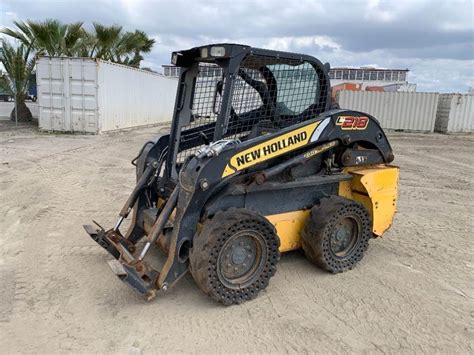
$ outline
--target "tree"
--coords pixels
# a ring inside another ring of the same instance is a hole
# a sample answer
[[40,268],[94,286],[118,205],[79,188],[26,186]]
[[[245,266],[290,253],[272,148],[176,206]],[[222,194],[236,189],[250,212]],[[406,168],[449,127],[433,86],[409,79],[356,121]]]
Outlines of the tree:
[[133,34],[133,41],[135,45],[133,49],[133,57],[131,57],[129,61],[124,63],[125,64],[130,65],[135,67],[139,67],[140,63],[143,59],[142,53],[149,53],[151,50],[156,40],[148,38],[145,32],[137,30]]
[[76,56],[83,46],[86,33],[82,26],[82,22],[78,22],[70,24],[64,24],[56,20],[48,19],[49,20],[35,22],[29,20],[25,22],[19,21],[14,22],[17,30],[6,28],[2,29],[1,32],[17,40],[26,47],[30,51],[35,51],[37,55],[62,56]]
[[150,38],[142,31],[137,30],[134,32],[123,32],[122,26],[114,25],[106,26],[96,23],[93,24],[94,32],[90,35],[93,38],[94,44],[90,53],[90,57],[102,59],[135,67],[139,67],[140,63],[143,58],[142,53],[147,53],[151,51],[155,40]]
[[142,54],[150,52],[155,41],[147,36],[143,31],[124,32],[122,26],[116,25],[107,26],[97,23],[93,23],[93,29],[90,33],[84,29],[82,22],[64,24],[56,20],[49,19],[44,21],[14,21],[16,29],[4,28],[0,32],[5,34],[17,40],[31,51],[35,51],[37,55],[62,56],[76,56],[97,58],[131,66],[138,67],[143,59]]
[[[34,58],[30,58],[30,49],[23,44],[21,44],[15,48],[5,40],[2,40],[0,50],[0,61],[3,65],[6,73],[8,88],[14,96],[16,104],[18,120],[21,121],[28,121],[32,120],[32,116],[31,112],[25,103],[25,99],[28,89],[30,78],[34,68],[35,62]],[[13,109],[10,115],[10,119],[15,120],[15,109]]]
[[63,24],[56,20],[47,20],[43,22],[35,22],[29,21],[29,24],[35,39],[33,48],[35,49],[38,55],[46,54],[50,56],[75,56],[85,32],[82,28],[82,22],[80,22],[69,24]]

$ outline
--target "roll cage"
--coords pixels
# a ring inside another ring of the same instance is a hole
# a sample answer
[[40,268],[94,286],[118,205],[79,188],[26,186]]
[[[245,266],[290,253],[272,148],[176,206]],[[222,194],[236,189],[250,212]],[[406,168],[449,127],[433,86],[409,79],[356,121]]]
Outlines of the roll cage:
[[277,130],[313,118],[330,108],[330,99],[329,64],[323,64],[313,56],[262,49],[236,44],[215,44],[172,53],[172,63],[181,68],[166,164],[166,171],[169,178],[175,180],[180,165],[186,157],[198,150],[200,146],[223,139],[238,139],[243,141],[261,134],[263,126],[267,130]]

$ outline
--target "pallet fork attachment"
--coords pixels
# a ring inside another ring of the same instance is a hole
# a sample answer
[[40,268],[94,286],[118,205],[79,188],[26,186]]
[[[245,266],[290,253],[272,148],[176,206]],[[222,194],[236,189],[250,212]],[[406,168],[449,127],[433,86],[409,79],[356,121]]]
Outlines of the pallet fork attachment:
[[155,298],[156,290],[160,288],[166,291],[167,285],[158,286],[158,280],[160,273],[143,260],[152,244],[156,243],[158,239],[162,234],[164,227],[176,205],[178,194],[178,187],[176,187],[163,208],[159,216],[153,226],[152,231],[148,236],[145,244],[138,257],[133,256],[136,247],[121,235],[119,228],[122,222],[128,215],[131,210],[132,206],[136,203],[139,193],[143,188],[154,171],[148,167],[145,171],[121,210],[119,218],[114,228],[106,231],[98,224],[94,222],[99,228],[97,229],[90,225],[83,225],[85,231],[89,234],[91,238],[111,254],[115,259],[109,261],[108,264],[115,275],[134,289],[147,297],[147,299]]

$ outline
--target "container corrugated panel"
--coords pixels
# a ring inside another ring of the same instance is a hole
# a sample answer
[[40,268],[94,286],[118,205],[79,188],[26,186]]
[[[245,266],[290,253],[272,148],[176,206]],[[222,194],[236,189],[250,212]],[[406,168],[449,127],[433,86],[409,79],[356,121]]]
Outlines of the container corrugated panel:
[[454,94],[442,94],[440,96],[436,120],[436,125],[435,129],[440,132],[449,133],[472,132],[474,131],[474,96],[470,95]]
[[366,92],[340,91],[337,99],[340,107],[344,109],[350,109],[367,113],[373,116],[379,120],[383,128],[390,129],[431,132],[434,130],[435,121],[438,98],[438,93],[422,93],[400,92]]
[[72,132],[95,133],[140,126],[162,123],[171,121],[172,117],[177,86],[177,80],[154,73],[108,62],[86,58],[50,57],[40,57],[37,63],[38,102],[39,108],[39,127],[44,130]]
[[98,97],[100,120],[100,130],[103,132],[125,128],[169,122],[172,118],[177,87],[177,80],[158,74],[103,61],[98,61]]

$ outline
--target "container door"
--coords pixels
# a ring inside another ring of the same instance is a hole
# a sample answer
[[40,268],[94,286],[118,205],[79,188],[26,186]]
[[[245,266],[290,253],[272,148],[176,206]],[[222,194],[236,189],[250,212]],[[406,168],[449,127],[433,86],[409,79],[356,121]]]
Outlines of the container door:
[[63,131],[67,130],[65,126],[65,110],[63,90],[64,86],[62,68],[62,60],[58,58],[52,58],[44,57],[39,59],[37,66],[37,79],[38,95],[39,117],[39,125],[40,129],[56,131]]
[[97,96],[97,65],[95,61],[87,59],[70,59],[67,77],[64,77],[68,84],[67,93],[67,99],[66,109],[69,113],[71,130],[77,132],[98,133]]
[[38,99],[39,111],[39,125],[40,129],[55,131],[90,133],[98,133],[97,88],[97,69],[96,62],[90,59],[56,58],[43,57],[38,60],[37,69]]

